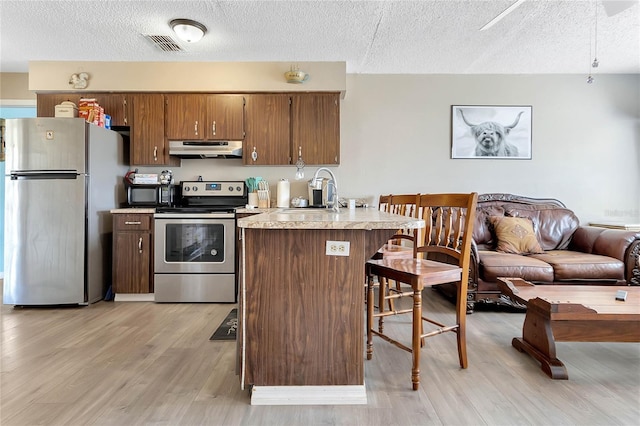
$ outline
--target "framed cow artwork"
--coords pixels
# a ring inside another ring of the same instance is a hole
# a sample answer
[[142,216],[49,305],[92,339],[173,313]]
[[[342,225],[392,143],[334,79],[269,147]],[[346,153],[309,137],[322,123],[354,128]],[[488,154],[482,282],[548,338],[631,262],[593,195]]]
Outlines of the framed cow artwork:
[[453,105],[452,110],[452,144],[451,158],[458,159],[464,158],[483,159],[532,159],[532,106],[475,106],[469,105],[463,106]]

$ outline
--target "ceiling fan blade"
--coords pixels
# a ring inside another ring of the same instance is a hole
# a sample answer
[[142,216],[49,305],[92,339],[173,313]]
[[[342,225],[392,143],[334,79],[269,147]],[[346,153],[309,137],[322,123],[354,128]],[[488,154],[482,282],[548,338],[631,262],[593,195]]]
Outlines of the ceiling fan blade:
[[613,16],[635,5],[640,3],[640,1],[636,0],[602,0],[603,5],[606,13],[609,17]]
[[494,25],[509,14],[519,6],[526,0],[517,0],[506,9],[486,24],[481,28],[480,27],[480,31],[483,31],[488,29]]

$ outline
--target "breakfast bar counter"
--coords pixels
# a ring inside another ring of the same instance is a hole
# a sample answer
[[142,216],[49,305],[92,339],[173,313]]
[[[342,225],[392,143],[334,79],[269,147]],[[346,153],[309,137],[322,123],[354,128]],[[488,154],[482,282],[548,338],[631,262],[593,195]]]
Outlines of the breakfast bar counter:
[[237,339],[238,371],[242,388],[251,387],[251,403],[255,405],[367,404],[364,382],[364,306],[365,262],[399,229],[424,228],[424,220],[389,214],[373,209],[359,209],[335,211],[321,209],[278,209],[238,219],[241,242],[240,266],[239,323]]

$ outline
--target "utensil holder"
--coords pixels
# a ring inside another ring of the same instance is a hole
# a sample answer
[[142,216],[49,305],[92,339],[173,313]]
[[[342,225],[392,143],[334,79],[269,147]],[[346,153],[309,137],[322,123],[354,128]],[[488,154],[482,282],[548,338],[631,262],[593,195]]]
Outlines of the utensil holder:
[[270,208],[270,191],[266,190],[258,190],[258,208]]
[[248,204],[251,206],[257,207],[259,204],[258,193],[256,192],[252,192],[248,193]]

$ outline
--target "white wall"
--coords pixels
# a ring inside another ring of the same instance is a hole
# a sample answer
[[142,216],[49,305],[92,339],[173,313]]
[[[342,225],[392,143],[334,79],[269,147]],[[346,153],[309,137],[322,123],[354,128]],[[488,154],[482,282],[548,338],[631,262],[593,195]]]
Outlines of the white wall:
[[[367,196],[372,203],[383,193],[460,191],[505,192],[534,197],[560,198],[585,223],[596,220],[625,221],[640,221],[640,75],[596,75],[596,82],[588,86],[583,75],[545,75],[531,76],[485,75],[348,75],[346,96],[341,105],[341,165],[333,169],[338,176],[340,195],[347,197]],[[533,105],[532,160],[450,159],[451,105]],[[249,176],[263,176],[275,186],[277,179],[285,177],[293,181],[295,167],[242,167],[239,160],[205,160],[183,160],[182,167],[174,170],[178,180],[196,179],[199,174],[206,179],[243,179]],[[292,182],[292,195],[303,195],[306,190],[303,183]],[[306,173],[307,180],[316,168],[308,167]]]

